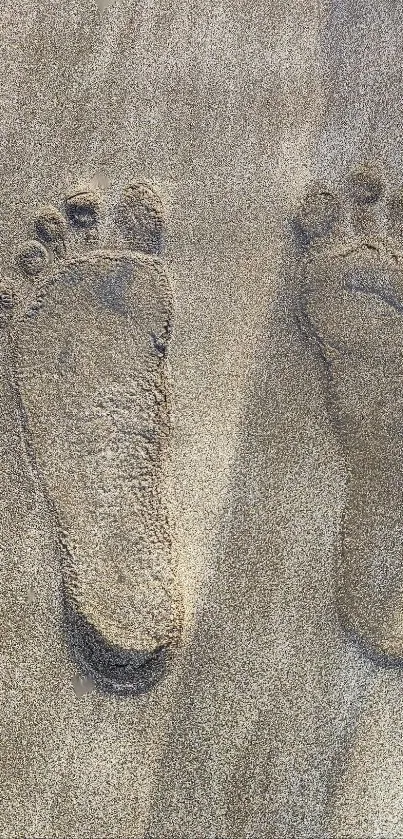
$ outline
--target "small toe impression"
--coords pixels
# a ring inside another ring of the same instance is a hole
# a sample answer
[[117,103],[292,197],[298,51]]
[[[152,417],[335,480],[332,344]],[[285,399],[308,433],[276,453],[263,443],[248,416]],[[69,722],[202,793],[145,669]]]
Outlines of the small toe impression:
[[17,261],[22,271],[27,275],[33,277],[37,276],[42,271],[46,268],[49,262],[49,255],[47,250],[41,242],[33,240],[23,244],[18,253],[17,257]]
[[83,677],[92,680],[98,690],[108,695],[133,696],[147,692],[165,676],[168,664],[172,654],[169,646],[163,646],[151,652],[126,650],[108,643],[104,637],[78,612],[66,595],[64,603],[65,627],[71,653]]
[[376,204],[383,196],[384,192],[384,185],[380,177],[367,167],[360,167],[350,173],[347,183],[347,188],[351,199],[356,205],[364,207],[370,205]]
[[301,244],[306,247],[316,240],[328,237],[333,231],[340,217],[340,206],[338,201],[332,193],[325,191],[322,191],[308,194],[300,208],[296,217],[293,221],[293,225],[294,231]]
[[95,227],[99,223],[100,207],[100,200],[97,194],[90,190],[82,189],[73,192],[66,197],[66,214],[73,226],[84,229],[90,229]]
[[117,221],[120,225],[124,235],[133,250],[137,250],[150,254],[160,255],[163,250],[164,227],[165,221],[163,205],[160,198],[152,187],[144,183],[133,183],[127,187],[122,196],[117,211]]

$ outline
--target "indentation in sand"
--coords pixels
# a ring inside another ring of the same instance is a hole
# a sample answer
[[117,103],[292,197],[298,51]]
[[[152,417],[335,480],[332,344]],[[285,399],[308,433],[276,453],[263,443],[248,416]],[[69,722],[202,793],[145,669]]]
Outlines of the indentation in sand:
[[[172,326],[173,302],[170,284],[160,254],[162,249],[164,218],[161,202],[150,185],[135,183],[125,189],[114,219],[123,229],[124,249],[99,248],[98,224],[104,209],[101,194],[85,186],[70,191],[65,200],[65,214],[53,207],[40,208],[34,223],[37,238],[21,246],[17,262],[26,280],[24,295],[5,289],[4,322],[9,333],[10,358],[26,448],[54,515],[61,564],[66,627],[72,649],[85,675],[104,687],[120,692],[145,690],[160,677],[181,633],[181,603],[172,546],[172,525],[169,508],[170,441],[170,379],[167,355]],[[71,255],[72,246],[83,251]]]
[[394,224],[394,215],[387,214],[386,206],[394,208],[397,198],[393,196],[384,204],[385,185],[377,174],[363,168],[349,175],[341,201],[326,188],[308,196],[293,224],[300,252],[300,266],[297,317],[302,334],[315,351],[324,373],[330,413],[344,452],[348,479],[348,500],[341,523],[337,594],[339,615],[347,632],[364,643],[368,652],[382,660],[403,663],[403,504],[403,255]]

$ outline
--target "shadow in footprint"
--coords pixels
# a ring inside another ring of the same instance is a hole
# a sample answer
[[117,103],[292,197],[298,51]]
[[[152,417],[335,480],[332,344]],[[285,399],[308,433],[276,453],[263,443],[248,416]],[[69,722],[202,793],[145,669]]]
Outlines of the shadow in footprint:
[[165,676],[168,664],[172,657],[172,650],[167,646],[156,650],[151,654],[146,651],[132,651],[107,643],[106,639],[75,609],[68,596],[64,596],[64,627],[71,654],[84,677],[92,680],[99,691],[109,695],[118,695],[124,697],[139,695],[148,691]]

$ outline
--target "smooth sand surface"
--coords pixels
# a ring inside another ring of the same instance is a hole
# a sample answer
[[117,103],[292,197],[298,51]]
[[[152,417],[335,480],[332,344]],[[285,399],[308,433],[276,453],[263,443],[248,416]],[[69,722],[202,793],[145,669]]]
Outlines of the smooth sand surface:
[[400,48],[403,24],[395,4],[272,0],[268,2],[116,2],[108,4],[4,0],[0,13],[2,41],[1,129],[2,193],[0,205],[1,277],[13,277],[15,253],[25,239],[35,210],[49,202],[59,206],[63,194],[77,182],[95,182],[113,198],[130,178],[148,178],[157,185],[168,211],[167,261],[175,299],[175,330],[169,351],[173,378],[173,437],[175,546],[184,601],[184,640],[168,676],[149,693],[133,698],[106,697],[79,680],[60,628],[59,576],[52,522],[20,442],[4,358],[0,380],[1,516],[1,783],[0,834],[5,837],[99,837],[171,839],[266,837],[401,836],[401,730],[403,691],[399,670],[392,678],[343,637],[337,622],[334,594],[334,552],[345,494],[345,470],[329,421],[320,374],[291,317],[295,259],[288,221],[309,185],[318,178],[333,184],[351,165],[367,158],[385,169],[390,182],[399,186],[402,168]]

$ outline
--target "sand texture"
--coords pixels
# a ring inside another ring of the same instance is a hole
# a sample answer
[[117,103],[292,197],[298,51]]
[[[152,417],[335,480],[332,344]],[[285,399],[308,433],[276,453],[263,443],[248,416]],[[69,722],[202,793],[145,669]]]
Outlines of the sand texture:
[[9,839],[398,839],[403,835],[403,477],[403,135],[401,55],[403,12],[392,0],[235,0],[228,2],[6,0],[1,4],[0,397],[0,638],[0,836]]

